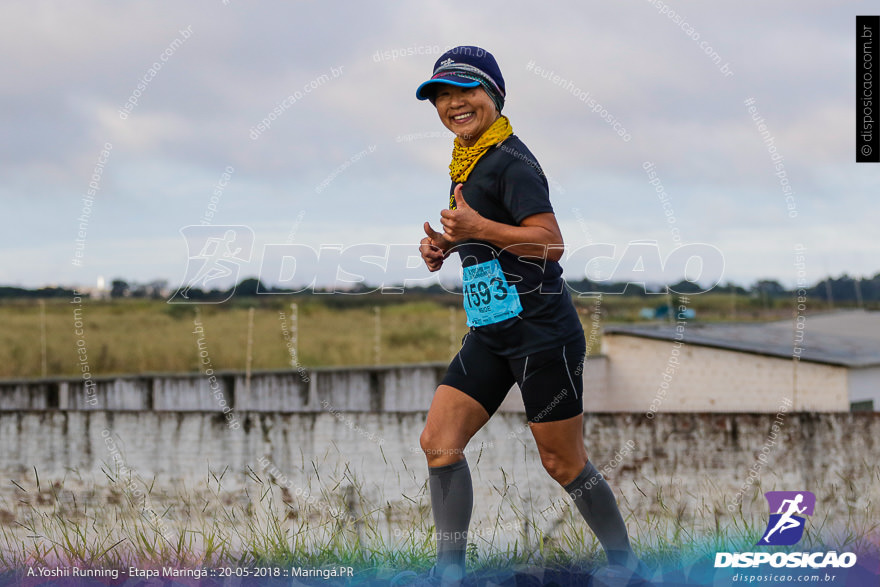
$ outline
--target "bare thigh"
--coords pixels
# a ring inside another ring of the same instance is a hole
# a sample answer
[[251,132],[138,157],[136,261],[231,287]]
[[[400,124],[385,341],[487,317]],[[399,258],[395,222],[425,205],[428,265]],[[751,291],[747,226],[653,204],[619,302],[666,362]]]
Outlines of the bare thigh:
[[435,392],[427,417],[426,424],[420,439],[421,446],[426,455],[429,466],[434,467],[452,464],[464,458],[464,449],[471,438],[486,424],[490,416],[479,402],[456,388],[446,385],[440,385]]
[[535,439],[541,458],[542,462],[549,475],[560,484],[564,486],[573,481],[582,470],[588,459],[583,438],[583,414],[568,419],[550,422],[529,423],[532,434]]

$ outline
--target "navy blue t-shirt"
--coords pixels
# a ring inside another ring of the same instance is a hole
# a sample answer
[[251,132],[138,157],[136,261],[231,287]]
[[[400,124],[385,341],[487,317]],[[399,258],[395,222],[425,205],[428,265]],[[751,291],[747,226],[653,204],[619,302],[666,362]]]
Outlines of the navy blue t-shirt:
[[[564,345],[584,336],[580,321],[562,277],[562,269],[558,262],[542,259],[516,256],[486,241],[469,240],[457,243],[453,250],[459,253],[463,267],[498,259],[508,284],[516,288],[523,310],[518,316],[497,323],[473,327],[472,331],[495,353],[510,358],[520,358],[532,353]],[[490,148],[475,165],[463,187],[462,194],[467,204],[485,218],[505,224],[517,226],[526,218],[534,214],[552,212],[547,180],[535,158],[518,137],[512,135],[502,142]],[[452,182],[451,196],[458,182]]]

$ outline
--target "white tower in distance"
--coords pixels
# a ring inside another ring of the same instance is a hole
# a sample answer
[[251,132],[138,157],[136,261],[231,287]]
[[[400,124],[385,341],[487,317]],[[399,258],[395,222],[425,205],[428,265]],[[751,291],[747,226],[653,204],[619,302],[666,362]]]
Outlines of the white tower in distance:
[[107,292],[105,279],[102,275],[97,277],[96,289],[94,297],[98,299],[105,299],[108,297]]

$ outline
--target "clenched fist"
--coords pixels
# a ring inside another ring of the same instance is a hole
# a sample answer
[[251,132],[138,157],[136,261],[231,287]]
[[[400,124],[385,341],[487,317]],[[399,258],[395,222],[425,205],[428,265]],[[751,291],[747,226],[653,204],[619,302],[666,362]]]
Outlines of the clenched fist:
[[444,228],[444,235],[448,241],[455,242],[479,237],[483,227],[484,218],[475,210],[468,205],[463,196],[462,192],[463,184],[459,184],[455,187],[454,194],[456,205],[456,210],[441,210],[441,222]]

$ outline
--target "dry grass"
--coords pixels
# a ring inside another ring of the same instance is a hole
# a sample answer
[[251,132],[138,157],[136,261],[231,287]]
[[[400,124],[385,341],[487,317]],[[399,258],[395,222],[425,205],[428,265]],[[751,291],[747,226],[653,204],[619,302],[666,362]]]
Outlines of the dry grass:
[[[76,471],[50,485],[40,480],[37,471],[15,483],[14,497],[0,502],[0,510],[7,515],[0,522],[0,570],[30,565],[123,568],[131,563],[146,567],[289,566],[349,565],[386,578],[401,568],[427,569],[434,560],[434,543],[429,504],[424,483],[413,495],[368,497],[347,465],[342,471],[314,458],[295,476],[303,478],[304,491],[296,490],[286,478],[277,479],[267,470],[211,471],[200,487],[158,487],[154,480],[120,474],[105,464],[101,484],[82,479]],[[687,488],[673,480],[659,484],[642,483],[640,504],[620,501],[638,555],[653,568],[677,569],[713,558],[716,551],[750,551],[766,527],[764,494],[757,489],[732,516],[725,507],[730,498],[708,478],[699,488]],[[513,508],[518,524],[495,522],[496,533],[485,527],[468,544],[469,565],[472,569],[511,568],[518,565],[569,566],[601,564],[604,557],[592,533],[569,502],[560,501],[532,516],[517,500],[516,480],[505,476],[505,483],[496,489],[499,501]],[[844,494],[848,495],[845,513],[810,519],[801,548],[878,554],[880,547],[880,519],[876,505],[861,497],[870,493],[870,485],[880,481],[880,467],[866,461],[858,479],[830,479],[813,489],[819,503],[835,502]],[[398,471],[401,476],[412,477],[412,471]]]
[[[280,313],[284,312],[287,329],[291,328],[290,301],[298,302],[298,362],[304,366],[357,365],[378,363],[393,364],[450,360],[466,329],[464,313],[456,296],[422,300],[392,296],[366,296],[332,297],[316,295],[306,297],[268,296],[237,299],[232,303],[198,305],[214,369],[244,369],[247,362],[248,309],[254,306],[253,369],[277,369],[290,366],[290,357],[282,328]],[[196,337],[193,333],[196,306],[167,304],[161,301],[128,299],[97,301],[84,300],[81,308],[90,371],[95,374],[162,372],[190,372],[198,370]],[[35,299],[0,302],[0,378],[37,377],[41,375],[41,307]],[[75,304],[62,300],[47,300],[45,307],[47,376],[69,376],[79,374],[74,317]],[[637,321],[640,308],[664,304],[665,296],[641,298],[606,295],[598,303],[592,296],[575,299],[587,337],[593,341],[589,353],[599,352],[603,323]],[[781,301],[764,308],[764,301],[722,294],[690,296],[689,307],[695,308],[700,320],[726,320],[777,319],[791,317],[791,308]],[[380,343],[377,354],[375,308],[379,308]],[[592,321],[593,313],[598,312],[602,320]]]
[[[197,335],[194,334],[195,306],[174,306],[152,301],[132,300],[93,302],[86,300],[81,307],[89,369],[94,374],[161,372],[189,372],[198,370]],[[297,342],[299,363],[308,366],[371,364],[376,362],[376,313],[372,304],[337,309],[317,300],[298,301]],[[378,355],[379,362],[386,364],[449,360],[451,337],[458,342],[466,330],[463,311],[430,301],[379,306],[378,322],[381,339]],[[0,319],[5,326],[0,331],[0,378],[36,377],[41,375],[41,313],[37,302],[22,302],[0,304]],[[214,369],[245,369],[247,358],[248,307],[243,305],[200,305],[199,312]],[[275,369],[289,367],[292,362],[284,332],[292,333],[290,302],[255,305],[253,330],[252,369]],[[73,303],[48,302],[45,309],[47,376],[69,376],[79,374]]]

